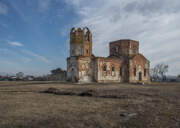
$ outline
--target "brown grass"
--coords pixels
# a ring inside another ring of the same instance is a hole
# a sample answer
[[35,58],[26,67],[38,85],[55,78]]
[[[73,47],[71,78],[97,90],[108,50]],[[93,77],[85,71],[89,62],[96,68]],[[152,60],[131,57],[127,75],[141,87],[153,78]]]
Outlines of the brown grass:
[[[0,128],[162,128],[180,128],[180,83],[156,83],[144,86],[140,85],[120,84],[92,84],[82,85],[66,83],[50,82],[0,82]],[[59,94],[49,93],[41,93],[49,88],[54,88],[58,90]],[[91,90],[92,96],[78,95],[89,90]],[[128,114],[122,117],[122,113],[126,113]],[[76,95],[63,95],[68,93]],[[127,116],[131,114],[135,116]]]

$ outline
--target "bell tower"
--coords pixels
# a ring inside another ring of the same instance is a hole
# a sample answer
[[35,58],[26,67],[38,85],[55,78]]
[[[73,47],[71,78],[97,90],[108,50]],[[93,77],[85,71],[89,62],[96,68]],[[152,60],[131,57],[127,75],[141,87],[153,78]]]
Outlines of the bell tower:
[[90,29],[86,27],[82,29],[80,28],[72,28],[70,34],[70,55],[71,57],[76,56],[89,56],[89,58],[92,54],[92,34],[90,30],[88,30]]

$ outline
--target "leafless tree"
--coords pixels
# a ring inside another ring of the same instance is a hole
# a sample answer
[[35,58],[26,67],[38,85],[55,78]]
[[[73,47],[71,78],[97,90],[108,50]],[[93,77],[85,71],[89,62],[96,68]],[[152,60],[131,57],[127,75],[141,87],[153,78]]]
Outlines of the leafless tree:
[[166,78],[166,73],[168,72],[168,68],[169,66],[165,64],[158,64],[157,67],[159,69],[159,73],[162,79],[165,80]]
[[157,81],[159,78],[158,73],[158,69],[155,67],[150,70],[151,77],[153,81]]
[[157,64],[155,67],[151,69],[151,75],[153,79],[157,81],[158,80],[166,80],[166,74],[168,71],[169,66],[167,64],[159,63],[161,64]]
[[62,68],[57,68],[52,70],[51,71],[50,80],[63,81],[67,80],[66,79],[66,71],[61,69]]

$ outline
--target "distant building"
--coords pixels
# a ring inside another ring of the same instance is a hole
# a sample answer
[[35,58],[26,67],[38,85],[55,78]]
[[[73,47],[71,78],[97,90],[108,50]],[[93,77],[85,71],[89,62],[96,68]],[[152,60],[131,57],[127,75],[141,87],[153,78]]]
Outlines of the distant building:
[[[67,80],[73,82],[128,82],[132,83],[143,82],[149,82],[150,80],[150,76],[149,71],[150,67],[150,63],[143,55],[139,53],[139,42],[134,40],[126,39],[110,42],[109,47],[110,55],[107,57],[95,57],[92,53],[92,34],[90,30],[86,27],[82,29],[78,28],[79,29],[72,28],[70,34],[70,57],[67,58]],[[99,47],[101,46],[96,46]]]

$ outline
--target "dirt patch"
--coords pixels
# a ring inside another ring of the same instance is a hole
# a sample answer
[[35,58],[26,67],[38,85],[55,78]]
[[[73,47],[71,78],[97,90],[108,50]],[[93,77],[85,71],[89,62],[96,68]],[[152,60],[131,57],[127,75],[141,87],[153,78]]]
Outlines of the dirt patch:
[[47,93],[59,95],[72,95],[70,96],[77,95],[75,93],[66,91],[61,91],[55,88],[48,88],[47,90],[43,91],[40,92],[43,93]]
[[97,93],[99,92],[91,89],[89,90],[82,90],[74,92],[72,91],[66,90],[62,91],[58,89],[54,88],[49,88],[46,90],[40,92],[43,93],[48,93],[58,95],[65,95],[74,96],[89,97],[102,98],[106,98],[121,99],[127,99],[128,97],[128,95],[122,95],[118,96],[114,94],[115,95],[111,94],[110,95],[108,94],[103,95],[99,93]]

